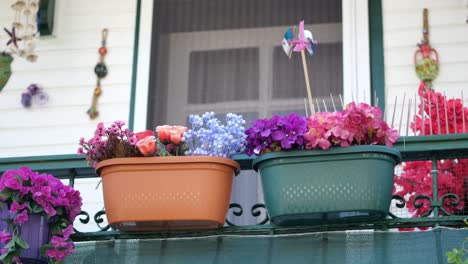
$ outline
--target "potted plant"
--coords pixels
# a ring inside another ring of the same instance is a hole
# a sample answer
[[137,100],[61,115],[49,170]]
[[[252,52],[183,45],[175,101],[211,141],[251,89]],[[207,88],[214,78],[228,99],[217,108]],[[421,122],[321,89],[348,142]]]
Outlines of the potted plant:
[[155,129],[138,133],[133,133],[123,127],[125,123],[117,121],[107,129],[100,122],[93,138],[87,141],[81,138],[79,153],[84,154],[102,178],[104,201],[108,221],[111,226],[120,230],[130,231],[172,229],[211,229],[223,226],[228,208],[233,178],[240,170],[239,164],[228,157],[244,150],[245,143],[244,122],[242,116],[227,113],[225,125],[216,118],[213,112],[200,116],[190,115],[191,130],[180,126],[160,126]]
[[72,224],[75,218],[81,211],[82,200],[79,191],[74,190],[71,186],[65,185],[58,179],[51,175],[38,173],[27,167],[5,171],[0,180],[0,206],[1,210],[0,233],[1,254],[0,259],[3,263],[61,263],[68,255],[73,253],[73,243],[69,236],[73,233]]
[[274,116],[269,119],[259,119],[254,121],[251,128],[247,129],[247,155],[260,155],[253,162],[253,167],[261,175],[266,206],[272,222],[279,225],[289,225],[330,221],[373,220],[387,216],[392,194],[393,176],[394,167],[401,159],[398,151],[390,147],[398,138],[397,132],[389,127],[382,119],[381,109],[362,103],[358,104],[350,103],[342,112],[320,112],[306,118],[293,113],[287,116]]

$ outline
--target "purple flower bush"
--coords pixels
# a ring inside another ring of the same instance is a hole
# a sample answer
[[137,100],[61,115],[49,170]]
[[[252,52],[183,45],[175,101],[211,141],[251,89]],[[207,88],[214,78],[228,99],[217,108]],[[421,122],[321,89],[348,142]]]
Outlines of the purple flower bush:
[[233,155],[245,151],[245,142],[246,136],[244,132],[245,130],[245,121],[242,116],[231,113],[226,114],[226,121],[224,125],[220,120],[216,118],[215,113],[211,112],[207,112],[201,116],[197,115],[190,115],[189,118],[192,128],[184,134],[182,139],[187,144],[188,149],[184,154],[188,156],[216,156],[229,158]]
[[143,156],[136,147],[138,140],[137,136],[127,128],[124,128],[126,122],[120,121],[115,121],[110,127],[106,128],[102,122],[98,123],[97,127],[92,138],[88,140],[81,138],[79,143],[80,145],[77,152],[80,155],[85,155],[89,165],[95,167],[98,162],[108,159],[122,157],[136,157]]
[[247,136],[247,155],[259,155],[266,152],[283,150],[298,149],[303,149],[304,135],[307,130],[307,122],[305,117],[298,116],[295,112],[287,116],[280,116],[276,115],[269,119],[258,119],[253,122],[252,127],[246,130],[245,133]]
[[369,145],[374,145],[376,144],[390,146],[397,140],[398,134],[397,130],[390,128],[382,119],[383,114],[380,108],[363,103],[356,104],[350,102],[343,111],[337,112],[320,112],[308,117],[301,117],[294,113],[287,116],[274,116],[270,119],[259,119],[253,122],[252,127],[246,130],[247,140],[247,155],[259,155],[266,152],[283,150],[298,149],[327,149],[334,146]]
[[21,263],[19,257],[21,250],[29,247],[28,243],[22,239],[20,229],[21,225],[27,222],[31,214],[45,214],[49,222],[51,233],[50,242],[41,247],[41,251],[43,255],[49,257],[50,263],[57,263],[63,261],[68,255],[73,253],[73,243],[70,237],[73,232],[72,224],[77,215],[81,212],[82,200],[79,191],[74,190],[71,186],[65,185],[58,179],[51,175],[47,174],[42,174],[32,171],[29,167],[24,167],[16,170],[9,170],[4,173],[0,180],[0,205],[1,210],[8,210],[9,219],[3,219],[11,227],[12,233],[5,231],[0,231],[0,243],[4,245],[0,250],[1,255],[0,257],[3,263]]

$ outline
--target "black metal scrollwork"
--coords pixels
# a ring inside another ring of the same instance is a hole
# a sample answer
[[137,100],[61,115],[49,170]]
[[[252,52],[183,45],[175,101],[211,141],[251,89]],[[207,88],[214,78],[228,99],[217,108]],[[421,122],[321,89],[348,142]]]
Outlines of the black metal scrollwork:
[[[417,195],[414,199],[413,203],[415,207],[416,208],[420,209],[421,208],[425,205],[424,204],[423,200],[427,200],[430,204],[432,202],[432,198],[430,196],[426,195]],[[421,217],[425,217],[429,216],[432,212],[433,211],[433,207],[431,206],[429,210],[421,215]]]
[[447,193],[440,198],[441,205],[440,209],[444,214],[449,216],[454,214],[451,213],[446,210],[443,205],[446,199],[450,199],[449,202],[449,204],[451,208],[455,208],[459,205],[460,201],[458,195],[451,193]]
[[100,210],[102,211],[99,211],[95,214],[94,219],[97,225],[100,229],[102,231],[106,231],[110,229],[111,227],[108,225],[107,225],[103,227],[102,228],[100,224],[104,222],[104,218],[103,220],[102,216],[106,215],[105,210]]
[[[396,207],[399,208],[404,208],[406,206],[406,202],[405,198],[399,195],[393,195],[392,198],[392,200],[397,200],[397,202],[395,204]],[[388,212],[388,215],[392,218],[400,218],[394,214],[390,212]]]
[[[233,203],[231,204],[230,204],[228,213],[229,215],[229,212],[233,212],[231,213],[236,216],[241,216],[243,214],[243,210],[241,205],[237,203]],[[237,226],[231,222],[227,219],[226,220],[226,224],[229,226]],[[233,209],[234,207],[234,210],[230,210]]]
[[[259,217],[262,213],[262,212],[263,210],[264,215],[265,218],[257,224],[260,225],[265,225],[269,220],[269,216],[268,216],[266,208],[264,204],[256,204],[252,206],[251,211],[252,216],[257,217]],[[259,209],[264,209],[262,210]]]

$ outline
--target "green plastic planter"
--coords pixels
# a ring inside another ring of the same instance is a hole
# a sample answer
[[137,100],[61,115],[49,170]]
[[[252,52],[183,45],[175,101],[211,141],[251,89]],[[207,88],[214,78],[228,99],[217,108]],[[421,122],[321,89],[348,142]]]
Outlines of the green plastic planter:
[[253,161],[253,167],[261,176],[266,206],[272,223],[279,225],[296,225],[328,222],[357,221],[366,221],[384,218],[388,213],[392,195],[394,168],[401,160],[401,156],[398,150],[382,146],[368,145],[364,146],[339,147],[326,150],[307,150],[272,152],[260,156]]

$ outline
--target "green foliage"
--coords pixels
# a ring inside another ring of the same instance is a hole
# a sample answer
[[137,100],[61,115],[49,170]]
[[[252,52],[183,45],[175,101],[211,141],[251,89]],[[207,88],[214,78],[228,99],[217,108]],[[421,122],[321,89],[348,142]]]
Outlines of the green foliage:
[[[454,263],[455,264],[468,264],[468,258],[464,258],[466,252],[467,253],[468,253],[468,249],[465,249],[465,243],[467,243],[468,241],[468,236],[464,241],[461,248],[459,249],[455,248],[450,251],[446,252],[447,260],[448,263],[450,264]],[[465,219],[464,221],[467,226],[468,224],[468,219]]]

